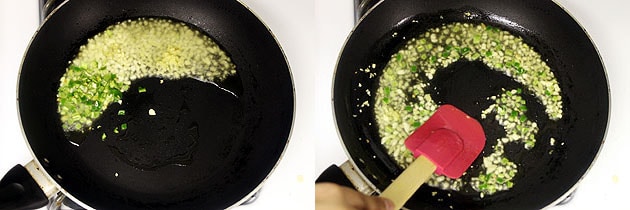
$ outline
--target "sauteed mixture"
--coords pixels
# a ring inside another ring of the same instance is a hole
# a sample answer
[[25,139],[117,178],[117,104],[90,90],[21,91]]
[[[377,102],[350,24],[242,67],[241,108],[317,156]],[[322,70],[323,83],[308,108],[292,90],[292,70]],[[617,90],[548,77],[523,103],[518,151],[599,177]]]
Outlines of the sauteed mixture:
[[[64,131],[84,131],[92,128],[92,124],[107,108],[109,104],[117,102],[121,104],[122,93],[128,90],[132,82],[139,79],[152,77],[172,80],[183,78],[192,78],[205,82],[219,81],[236,73],[235,66],[225,52],[209,37],[185,24],[166,19],[148,18],[142,18],[133,20],[127,20],[110,26],[104,31],[89,39],[85,45],[81,46],[75,59],[70,61],[65,74],[61,78],[57,96],[58,107]],[[147,90],[139,86],[137,91],[141,93]],[[124,115],[126,110],[119,110],[119,115]],[[126,129],[126,125],[122,124],[120,129]],[[156,114],[151,109],[147,114]],[[104,133],[103,139],[107,138]]]
[[[509,189],[515,185],[513,178],[519,172],[517,164],[504,155],[504,144],[521,144],[521,151],[527,151],[536,145],[537,123],[527,118],[528,105],[522,97],[529,95],[535,97],[544,107],[546,113],[551,120],[557,120],[563,117],[563,104],[558,83],[550,68],[536,51],[519,37],[513,35],[508,32],[489,25],[466,23],[452,23],[431,29],[408,41],[400,50],[392,56],[379,79],[379,86],[375,95],[374,109],[382,144],[391,156],[403,168],[413,162],[413,155],[404,147],[404,141],[415,129],[426,121],[438,107],[428,90],[437,72],[460,60],[481,62],[490,68],[503,74],[521,84],[525,88],[503,89],[501,94],[478,100],[490,101],[491,105],[481,113],[482,120],[492,116],[504,130],[506,135],[496,140],[496,144],[492,145],[493,152],[480,154],[484,161],[481,165],[479,174],[471,174],[470,178],[453,180],[443,176],[434,175],[428,185],[446,190],[460,190],[467,185],[479,193],[480,197]],[[375,64],[361,71],[372,71]],[[556,139],[550,138],[549,142],[553,143]],[[369,106],[366,101],[362,106]]]

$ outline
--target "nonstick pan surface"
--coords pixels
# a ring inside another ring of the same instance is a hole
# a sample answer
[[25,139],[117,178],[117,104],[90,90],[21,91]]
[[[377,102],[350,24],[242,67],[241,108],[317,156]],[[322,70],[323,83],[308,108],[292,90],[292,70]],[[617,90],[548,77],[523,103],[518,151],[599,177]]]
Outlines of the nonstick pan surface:
[[[29,46],[21,68],[18,89],[18,104],[21,124],[33,153],[46,172],[72,197],[89,207],[111,209],[162,209],[171,208],[188,209],[227,208],[237,203],[255,191],[276,165],[286,146],[292,125],[294,103],[292,82],[287,62],[275,39],[261,21],[237,1],[206,1],[194,0],[172,1],[91,1],[73,0],[65,3],[44,22]],[[215,85],[191,79],[171,80],[158,85],[159,78],[146,78],[134,82],[130,89],[140,86],[156,90],[147,98],[138,97],[131,92],[123,94],[124,105],[113,105],[97,120],[104,130],[120,123],[113,109],[124,108],[130,117],[124,120],[129,126],[127,134],[108,136],[107,141],[102,141],[97,131],[80,134],[63,133],[57,109],[56,97],[59,81],[67,66],[87,39],[102,31],[109,25],[125,20],[140,17],[166,18],[183,22],[205,33],[215,40],[230,57],[236,66],[237,74]],[[149,119],[146,115],[148,105],[172,111],[157,115],[163,118]]]
[[[560,85],[564,105],[564,117],[558,121],[552,121],[546,118],[541,103],[532,98],[528,100],[528,107],[537,123],[543,126],[536,139],[558,136],[562,140],[554,145],[542,141],[525,153],[506,147],[507,156],[518,159],[519,170],[512,189],[482,198],[472,190],[449,191],[423,186],[404,206],[413,209],[539,209],[552,204],[571,191],[591,165],[603,142],[608,120],[609,106],[609,91],[604,68],[596,48],[582,28],[561,7],[550,1],[493,0],[473,1],[390,0],[381,2],[361,20],[347,40],[337,64],[333,88],[334,111],[338,129],[346,149],[355,165],[378,189],[383,190],[402,170],[389,156],[381,144],[373,109],[357,106],[367,100],[374,105],[374,98],[366,93],[366,89],[375,94],[378,85],[378,78],[389,59],[409,39],[431,28],[454,22],[482,23],[500,28],[520,37],[538,52],[551,68]],[[438,73],[430,85],[440,90],[430,95],[439,104],[453,104],[481,122],[487,134],[485,153],[491,152],[491,146],[499,135],[501,127],[490,120],[480,119],[481,111],[489,105],[486,98],[498,94],[501,88],[518,88],[522,85],[486,67],[480,62],[462,62],[455,63]],[[374,78],[360,70],[372,65],[376,65]],[[479,157],[473,165],[482,163]],[[438,192],[434,197],[431,192]]]

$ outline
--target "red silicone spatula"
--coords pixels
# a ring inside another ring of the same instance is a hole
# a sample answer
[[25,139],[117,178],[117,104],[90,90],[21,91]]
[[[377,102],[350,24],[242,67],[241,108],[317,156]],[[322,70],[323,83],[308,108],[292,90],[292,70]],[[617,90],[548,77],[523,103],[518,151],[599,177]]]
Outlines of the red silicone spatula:
[[388,198],[394,202],[396,209],[400,209],[404,204],[415,192],[434,172],[439,175],[444,175],[451,178],[458,178],[463,174],[482,151],[485,144],[485,134],[479,122],[469,116],[462,111],[451,105],[442,105],[437,110],[425,123],[414,131],[405,141],[405,145],[413,154],[417,159],[402,172],[383,192],[380,196]]

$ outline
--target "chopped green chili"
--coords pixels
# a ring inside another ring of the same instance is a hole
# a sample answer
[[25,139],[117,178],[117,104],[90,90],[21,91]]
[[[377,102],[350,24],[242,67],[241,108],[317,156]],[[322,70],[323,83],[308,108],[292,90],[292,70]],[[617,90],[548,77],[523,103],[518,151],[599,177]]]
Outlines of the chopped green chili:
[[522,105],[519,107],[520,111],[525,112],[528,110],[526,105]]
[[521,115],[519,119],[521,122],[525,122],[527,120],[527,116],[525,115]]
[[461,48],[460,54],[465,54],[471,51],[472,50],[468,47],[463,47],[465,48]]
[[446,57],[450,56],[450,51],[446,51],[442,52],[442,57]]

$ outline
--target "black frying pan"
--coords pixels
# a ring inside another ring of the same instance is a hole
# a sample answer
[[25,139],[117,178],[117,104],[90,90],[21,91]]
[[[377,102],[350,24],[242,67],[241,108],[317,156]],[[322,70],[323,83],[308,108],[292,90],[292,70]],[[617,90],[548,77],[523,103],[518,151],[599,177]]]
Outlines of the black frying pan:
[[[469,1],[399,0],[387,0],[381,2],[361,20],[347,40],[339,59],[335,75],[333,93],[336,122],[345,147],[353,162],[369,181],[382,191],[402,170],[388,155],[381,145],[373,110],[356,106],[366,100],[374,105],[374,98],[367,95],[365,89],[369,88],[373,94],[378,86],[378,77],[389,60],[409,38],[417,36],[428,29],[452,22],[483,23],[501,28],[521,37],[545,59],[557,78],[562,92],[565,116],[557,122],[546,118],[541,104],[534,98],[526,99],[531,116],[541,127],[537,139],[559,136],[562,141],[553,146],[541,140],[530,152],[510,152],[523,145],[505,148],[509,157],[519,163],[519,172],[514,180],[515,186],[510,190],[481,198],[471,189],[466,189],[461,192],[450,192],[424,186],[404,205],[412,209],[522,209],[538,209],[549,205],[571,192],[591,165],[603,142],[609,113],[609,92],[604,68],[597,51],[586,33],[563,9],[551,1],[497,0]],[[430,87],[438,91],[431,91],[432,97],[438,104],[451,103],[481,121],[488,138],[484,154],[489,154],[501,128],[495,121],[479,119],[481,111],[489,105],[486,97],[499,94],[502,88],[518,88],[522,85],[478,62],[460,61],[438,72]],[[376,64],[376,78],[370,78],[368,74],[357,71],[372,64]],[[473,165],[481,165],[481,157]],[[439,192],[434,197],[430,194],[434,191]],[[360,82],[363,88],[357,87]]]
[[[247,9],[237,1],[203,0],[150,0],[133,1],[117,0],[99,1],[73,0],[66,2],[45,21],[33,39],[25,55],[20,73],[18,92],[19,114],[25,136],[36,159],[48,175],[71,197],[92,208],[108,209],[221,209],[237,204],[257,189],[277,163],[287,143],[292,123],[294,103],[292,82],[287,62],[278,44],[267,28]],[[97,121],[101,128],[84,134],[63,132],[57,109],[56,96],[60,78],[82,44],[89,38],[116,22],[140,17],[162,17],[184,22],[212,37],[231,58],[237,69],[237,74],[217,84],[236,95],[231,95],[216,86],[192,79],[168,80],[159,86],[159,78],[147,78],[135,81],[130,90],[142,86],[147,88],[149,96],[140,96],[132,91],[125,92],[122,105],[113,104]],[[108,133],[108,139],[101,142],[101,133],[109,131],[122,122],[127,122],[129,128],[125,134]],[[146,113],[147,106],[166,111],[151,120]],[[126,118],[116,117],[118,108],[127,110]],[[1,208],[15,208],[17,202],[0,204]],[[3,183],[4,189],[16,188],[14,184]]]

